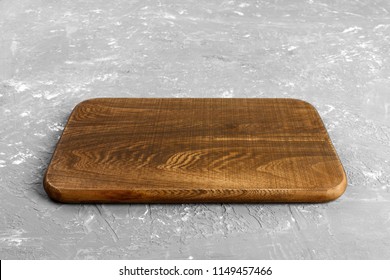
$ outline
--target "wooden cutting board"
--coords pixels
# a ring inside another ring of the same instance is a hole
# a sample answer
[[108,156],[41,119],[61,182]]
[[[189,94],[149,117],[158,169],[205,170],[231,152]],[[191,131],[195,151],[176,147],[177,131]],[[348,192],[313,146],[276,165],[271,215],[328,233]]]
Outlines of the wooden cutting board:
[[313,106],[303,101],[292,99],[223,99],[119,98],[100,98],[85,101],[77,105],[71,114],[54,153],[44,179],[45,190],[53,200],[70,203],[89,202],[118,203],[201,203],[215,202],[323,202],[335,199],[343,193],[347,184],[345,172],[319,115]]

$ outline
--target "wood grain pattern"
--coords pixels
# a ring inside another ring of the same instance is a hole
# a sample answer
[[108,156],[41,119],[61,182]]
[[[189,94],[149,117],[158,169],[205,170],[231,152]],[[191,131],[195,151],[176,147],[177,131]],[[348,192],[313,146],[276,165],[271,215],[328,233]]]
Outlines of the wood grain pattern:
[[45,190],[53,200],[62,202],[75,203],[81,202],[132,203],[246,202],[323,202],[335,199],[343,193],[347,184],[344,170],[319,115],[313,106],[301,100],[289,99],[186,99],[100,98],[85,101],[76,106],[70,117],[54,153],[44,179]]

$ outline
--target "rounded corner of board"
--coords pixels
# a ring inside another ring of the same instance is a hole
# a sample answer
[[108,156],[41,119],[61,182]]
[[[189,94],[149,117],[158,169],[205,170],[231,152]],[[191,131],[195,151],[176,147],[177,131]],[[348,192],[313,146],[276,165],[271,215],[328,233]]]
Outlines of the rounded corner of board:
[[343,172],[340,179],[339,183],[334,186],[330,188],[326,191],[326,197],[325,202],[328,202],[333,201],[337,199],[343,195],[346,190],[347,186],[347,179],[345,173],[346,172]]
[[314,109],[316,112],[317,110],[314,105],[309,102],[308,101],[296,98],[291,98],[288,100],[290,100],[295,103],[302,104],[302,105],[311,109]]
[[86,99],[82,101],[77,104],[76,103],[75,109],[78,108],[83,107],[81,106],[89,105],[91,103],[95,103],[102,99],[103,98],[89,98],[91,99]]
[[46,173],[44,177],[43,184],[45,192],[46,192],[50,199],[56,202],[66,203],[65,202],[63,199],[62,191],[57,187],[55,185],[50,179],[50,174],[48,174]]

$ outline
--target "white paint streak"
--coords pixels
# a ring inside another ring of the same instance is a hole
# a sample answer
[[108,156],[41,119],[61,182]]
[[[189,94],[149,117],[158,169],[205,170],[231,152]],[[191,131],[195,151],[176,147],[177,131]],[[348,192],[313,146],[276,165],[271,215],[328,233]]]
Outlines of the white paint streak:
[[331,105],[326,105],[327,108],[328,106],[328,110],[325,111],[325,113],[324,111],[322,115],[326,115],[333,111],[334,109],[335,111],[335,107]]
[[42,96],[42,94],[40,93],[34,93],[31,95],[35,98],[41,98]]
[[22,242],[29,239],[30,238],[25,238],[21,237],[24,232],[23,230],[12,230],[9,234],[5,233],[5,234],[3,233],[0,237],[0,245],[1,243],[5,243],[9,246],[18,246],[22,245]]
[[186,214],[182,217],[181,218],[182,221],[184,222],[188,221],[189,217],[188,213]]
[[46,136],[47,135],[43,133],[39,133],[37,132],[33,134],[35,135],[33,136],[37,136],[42,138]]
[[292,51],[298,48],[297,46],[289,46],[287,50],[290,51]]
[[239,6],[241,8],[249,7],[251,5],[248,3],[240,3]]
[[353,27],[348,28],[343,31],[342,33],[348,33],[352,32],[355,33],[359,31],[360,30],[362,30],[362,28],[357,26],[353,26]]
[[48,100],[50,100],[60,95],[62,93],[60,92],[54,92],[48,91],[44,91],[44,95],[43,93],[45,99]]
[[19,153],[15,155],[10,158],[10,160],[14,160],[12,162],[13,165],[18,165],[25,162],[27,158],[31,158],[34,156],[29,152],[25,153],[21,152],[17,152]]
[[373,180],[377,180],[382,174],[382,172],[380,171],[363,171],[364,176],[365,176]]
[[221,93],[220,96],[220,97],[225,98],[230,98],[234,97],[234,90],[232,89],[228,90],[226,90]]
[[111,45],[116,45],[117,43],[116,39],[112,38],[110,39],[109,40],[108,45],[113,46]]
[[112,56],[97,58],[92,61],[97,62],[102,62],[107,61],[114,60],[118,59],[118,55],[112,55]]
[[18,93],[26,91],[28,89],[30,89],[30,86],[26,84],[21,81],[10,80],[9,82],[8,80],[8,83],[9,85],[14,87],[14,88]]
[[176,19],[176,16],[173,15],[168,13],[164,13],[163,18],[168,19]]
[[10,47],[11,52],[13,56],[15,56],[18,48],[19,43],[17,41],[13,40]]
[[381,30],[379,31],[383,31],[387,29],[390,25],[390,24],[380,24],[376,26],[375,26],[373,30],[376,31]]
[[48,126],[51,131],[61,131],[65,128],[64,127],[62,124],[58,123],[52,123],[54,124],[49,124]]
[[26,117],[31,115],[31,111],[27,111],[29,110],[23,112],[19,115],[22,117]]
[[20,159],[14,160],[12,163],[12,164],[17,165],[21,164],[22,163],[26,161],[22,158]]
[[15,87],[18,92],[23,92],[27,90],[28,89],[30,88],[26,85],[24,84],[22,84],[20,85],[16,87]]

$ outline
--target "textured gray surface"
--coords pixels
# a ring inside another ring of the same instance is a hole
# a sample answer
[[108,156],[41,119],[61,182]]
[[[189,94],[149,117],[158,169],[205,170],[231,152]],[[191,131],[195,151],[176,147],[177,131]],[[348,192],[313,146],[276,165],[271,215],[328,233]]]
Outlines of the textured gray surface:
[[[0,8],[0,259],[177,258],[348,259],[390,259],[390,3],[386,1],[211,1],[97,1],[1,0]],[[319,110],[347,172],[349,183],[346,193],[337,201],[326,204],[265,205],[261,204],[243,205],[60,205],[49,200],[42,187],[43,174],[71,109],[82,99],[102,97],[292,97],[310,101]]]

